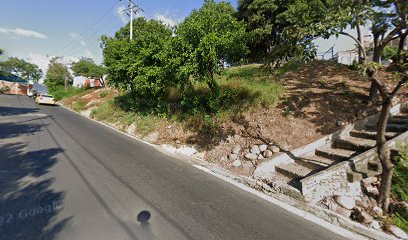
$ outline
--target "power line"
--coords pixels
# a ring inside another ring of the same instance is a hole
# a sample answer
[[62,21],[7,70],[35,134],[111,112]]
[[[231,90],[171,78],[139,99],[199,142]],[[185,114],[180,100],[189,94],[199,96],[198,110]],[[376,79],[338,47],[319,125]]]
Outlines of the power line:
[[[88,46],[82,46],[82,44],[79,48],[69,53],[72,55],[74,55],[78,53],[82,50]],[[120,28],[118,27],[122,24],[121,23],[117,23],[115,24],[114,24],[112,28],[109,29],[108,33],[112,32],[115,29]],[[88,45],[92,45],[96,43],[101,39],[97,38],[92,41],[88,42]]]
[[[112,16],[108,21],[105,21],[102,27],[97,29],[93,29],[95,30],[86,35],[87,36],[86,38],[81,41],[83,41],[87,44],[89,43],[87,42],[96,36],[100,36],[99,35],[106,27],[111,25],[112,21],[113,23],[115,18],[116,20],[116,16]],[[73,51],[79,48],[86,47],[86,44],[85,46],[79,43],[77,43],[77,44],[70,48],[64,52],[64,55],[70,54]]]
[[[80,36],[85,34],[87,33],[103,19],[104,19],[106,15],[108,15],[117,4],[116,1],[102,16],[87,28],[88,29],[84,31],[79,34]],[[77,39],[74,39],[71,41],[62,48],[61,47],[60,53],[61,53],[73,43],[76,43]]]

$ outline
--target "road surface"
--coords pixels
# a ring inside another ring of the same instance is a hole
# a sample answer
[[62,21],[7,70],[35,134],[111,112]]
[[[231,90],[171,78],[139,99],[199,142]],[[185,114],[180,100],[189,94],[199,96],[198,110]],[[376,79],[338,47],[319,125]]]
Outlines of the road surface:
[[[0,239],[93,239],[97,240],[106,239],[243,239],[247,240],[258,239],[294,239],[298,240],[325,239],[345,239],[315,224],[309,222],[277,206],[198,169],[188,163],[164,154],[149,146],[60,107],[34,105],[33,99],[23,96],[0,95]],[[142,222],[151,215],[147,224]]]

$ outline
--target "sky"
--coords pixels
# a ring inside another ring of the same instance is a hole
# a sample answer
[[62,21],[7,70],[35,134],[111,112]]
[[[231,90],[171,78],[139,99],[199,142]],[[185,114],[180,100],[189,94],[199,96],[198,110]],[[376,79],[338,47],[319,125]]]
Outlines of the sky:
[[[99,46],[99,39],[101,35],[112,35],[130,20],[123,10],[127,8],[127,0],[41,0],[0,0],[0,7],[1,11],[0,18],[0,48],[4,50],[6,54],[2,58],[13,56],[25,59],[36,64],[45,72],[50,59],[54,56],[65,56],[65,62],[75,61],[81,57],[90,57],[100,64],[102,60],[102,52]],[[180,22],[195,8],[199,8],[204,0],[134,0],[143,10],[142,15],[148,18],[160,20],[169,25],[173,26]],[[319,51],[325,51],[335,44],[335,51],[347,50],[352,49],[353,41],[343,36],[339,39],[319,40],[315,41],[319,46]],[[231,0],[232,5],[236,6],[238,0]]]

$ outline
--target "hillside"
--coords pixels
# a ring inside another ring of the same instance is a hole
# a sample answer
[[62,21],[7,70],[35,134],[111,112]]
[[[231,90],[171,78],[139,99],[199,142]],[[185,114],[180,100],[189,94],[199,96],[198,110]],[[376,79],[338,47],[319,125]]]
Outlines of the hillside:
[[[75,110],[91,116],[95,119],[106,122],[124,131],[158,144],[170,144],[175,146],[192,145],[209,161],[214,162],[237,173],[249,175],[260,160],[249,162],[245,161],[241,167],[234,167],[227,157],[233,147],[249,148],[252,144],[272,143],[284,150],[290,150],[311,142],[337,130],[343,125],[364,117],[378,110],[378,106],[367,107],[365,100],[370,84],[368,80],[357,71],[343,65],[322,61],[316,61],[302,66],[290,64],[272,72],[262,69],[260,65],[251,65],[229,68],[221,75],[217,77],[217,81],[227,98],[221,111],[216,114],[209,114],[204,112],[188,113],[175,109],[172,114],[164,116],[157,115],[146,110],[133,109],[129,104],[128,95],[109,88],[83,92],[63,100],[63,104]],[[198,94],[208,94],[208,89],[201,85],[194,85],[194,91]],[[399,98],[408,99],[407,90],[403,89]],[[382,76],[391,79],[386,72],[381,72]]]

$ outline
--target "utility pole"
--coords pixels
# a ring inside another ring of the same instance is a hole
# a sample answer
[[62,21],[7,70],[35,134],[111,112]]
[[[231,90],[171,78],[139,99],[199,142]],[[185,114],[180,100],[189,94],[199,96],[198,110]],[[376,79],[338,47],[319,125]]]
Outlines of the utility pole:
[[130,0],[129,0],[130,10],[130,41],[134,40],[133,39],[133,9],[134,5],[132,1]]
[[[139,12],[143,12],[143,9],[142,9],[131,0],[128,0],[129,4],[128,8],[124,10],[126,13],[130,18],[130,41],[134,40],[133,39],[133,22],[134,14],[137,14]],[[127,12],[130,11],[129,13]]]

